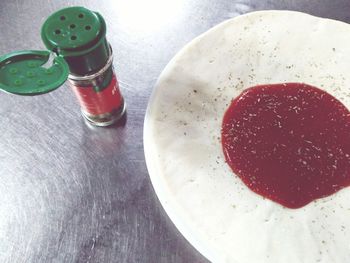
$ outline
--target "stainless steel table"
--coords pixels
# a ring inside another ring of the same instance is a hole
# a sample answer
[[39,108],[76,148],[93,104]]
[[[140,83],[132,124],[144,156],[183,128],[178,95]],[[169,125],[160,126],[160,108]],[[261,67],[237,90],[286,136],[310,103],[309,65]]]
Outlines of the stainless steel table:
[[31,262],[35,263],[50,262],[148,262],[152,263],[207,262],[180,234],[164,212],[151,186],[144,159],[142,139],[143,119],[148,99],[158,76],[168,61],[185,43],[223,20],[254,10],[269,9],[286,9],[303,11],[316,15],[350,22],[350,1],[346,0],[251,0],[234,1],[230,0],[132,0],[87,1],[0,0],[0,54],[23,49],[44,49],[40,36],[40,27],[47,16],[58,9],[73,5],[81,5],[100,12],[106,19],[108,27],[107,35],[114,49],[115,66],[127,105],[127,118],[117,125],[109,128],[92,128],[84,123],[74,96],[67,86],[45,95],[34,97],[23,97],[0,93],[0,262]]

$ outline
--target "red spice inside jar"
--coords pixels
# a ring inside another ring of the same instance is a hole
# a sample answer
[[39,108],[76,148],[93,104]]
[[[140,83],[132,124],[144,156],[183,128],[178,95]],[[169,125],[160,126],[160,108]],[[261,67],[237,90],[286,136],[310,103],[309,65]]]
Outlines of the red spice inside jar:
[[107,87],[100,91],[96,91],[93,86],[83,87],[71,84],[73,90],[75,94],[78,99],[83,111],[91,115],[100,115],[112,112],[112,111],[117,109],[122,106],[122,96],[119,89],[119,84],[114,74],[110,83]]

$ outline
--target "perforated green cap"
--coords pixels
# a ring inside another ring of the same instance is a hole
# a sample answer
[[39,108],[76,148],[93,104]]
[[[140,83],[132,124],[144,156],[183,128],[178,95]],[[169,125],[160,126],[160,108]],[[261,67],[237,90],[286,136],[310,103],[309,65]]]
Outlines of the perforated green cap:
[[51,50],[59,48],[62,55],[80,50],[92,46],[93,43],[97,42],[99,37],[104,36],[103,23],[98,14],[82,7],[69,7],[58,11],[51,15],[44,23],[42,29],[42,38],[46,46]]
[[67,63],[60,57],[50,57],[50,51],[19,51],[17,52],[11,53],[4,56],[0,57],[0,89],[10,93],[22,95],[36,95],[49,92],[61,86],[67,79],[69,72]]
[[60,10],[51,15],[44,23],[42,27],[41,34],[43,42],[49,50],[53,51],[64,58],[68,64],[71,72],[74,74],[85,75],[102,68],[108,59],[109,52],[109,48],[105,37],[106,33],[106,25],[104,20],[101,15],[96,12],[91,11],[83,7],[68,7]]

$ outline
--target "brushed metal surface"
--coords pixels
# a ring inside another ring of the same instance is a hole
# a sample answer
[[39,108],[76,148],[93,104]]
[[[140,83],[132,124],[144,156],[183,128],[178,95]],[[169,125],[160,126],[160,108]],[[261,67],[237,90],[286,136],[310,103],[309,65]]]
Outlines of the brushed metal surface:
[[304,11],[316,15],[350,22],[350,2],[346,0],[321,0],[317,1],[289,0],[243,0],[239,1],[225,0],[147,0],[70,1],[20,0],[10,1],[0,0],[0,55],[15,50],[44,48],[40,38],[40,26],[48,15],[60,8],[73,5],[81,5],[100,12],[105,17],[108,27],[107,36],[115,52],[114,63],[127,105],[127,116],[121,124],[108,128],[96,128],[87,126],[81,117],[79,107],[72,92],[66,85],[49,94],[35,97],[23,97],[0,93],[0,262],[36,262],[147,262],[154,263],[207,262],[178,232],[161,207],[150,183],[144,160],[142,138],[143,119],[148,99],[157,78],[168,61],[188,41],[221,21],[252,10],[271,9],[284,9]]

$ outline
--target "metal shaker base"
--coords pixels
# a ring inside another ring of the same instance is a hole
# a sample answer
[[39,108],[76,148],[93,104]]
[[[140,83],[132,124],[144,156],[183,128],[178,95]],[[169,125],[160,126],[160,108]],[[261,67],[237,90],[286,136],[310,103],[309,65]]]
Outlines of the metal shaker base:
[[95,126],[104,127],[110,126],[114,124],[119,120],[120,120],[125,113],[126,111],[126,105],[124,101],[124,99],[121,105],[118,110],[115,110],[110,113],[103,114],[97,115],[91,115],[82,110],[82,112],[81,110],[82,115],[88,123]]

